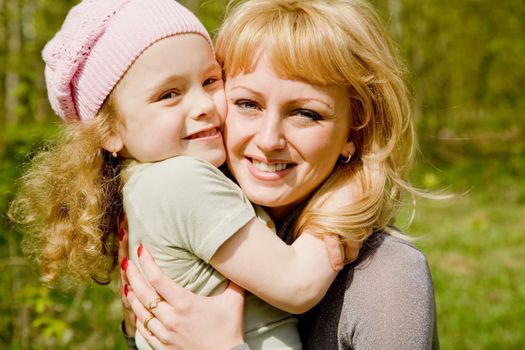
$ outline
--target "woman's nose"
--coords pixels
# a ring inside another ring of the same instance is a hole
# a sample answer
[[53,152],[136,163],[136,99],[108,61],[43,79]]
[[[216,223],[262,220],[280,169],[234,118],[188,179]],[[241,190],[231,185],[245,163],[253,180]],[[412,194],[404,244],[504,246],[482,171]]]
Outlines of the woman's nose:
[[270,151],[279,150],[283,149],[286,145],[286,140],[282,123],[280,116],[275,113],[267,112],[262,118],[258,132],[257,143],[260,149],[264,151]]

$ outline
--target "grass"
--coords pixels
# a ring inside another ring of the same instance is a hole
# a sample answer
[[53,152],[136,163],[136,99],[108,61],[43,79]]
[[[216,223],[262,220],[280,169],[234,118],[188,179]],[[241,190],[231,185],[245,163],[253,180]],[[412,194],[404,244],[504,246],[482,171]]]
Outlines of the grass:
[[[465,141],[427,141],[424,147],[425,160],[413,170],[412,179],[414,183],[435,188],[446,188],[460,195],[444,202],[423,200],[418,202],[416,219],[407,230],[409,234],[419,236],[417,244],[428,257],[435,285],[440,338],[443,349],[521,349],[525,343],[525,334],[522,330],[525,313],[525,241],[525,183],[522,178],[525,168],[523,132],[515,134],[485,132],[482,136]],[[0,302],[0,348],[13,350],[32,349],[127,349],[117,327],[121,317],[116,285],[104,286],[88,285],[76,286],[67,292],[48,289],[39,282],[36,270],[29,261],[22,257],[19,246],[21,236],[7,224],[5,214],[0,225]],[[1,131],[0,140],[0,210],[3,214],[14,190],[14,179],[19,176],[20,164],[29,150],[40,144],[43,137],[52,133],[54,127],[36,127],[22,131],[15,129]]]
[[437,166],[423,165],[416,168],[413,176],[416,182],[426,179],[437,179],[436,187],[449,185],[455,193],[468,192],[442,203],[421,202],[418,206],[418,215],[409,231],[422,236],[417,245],[427,254],[435,285],[440,338],[443,349],[522,349],[525,339],[522,320],[525,315],[525,263],[525,184],[521,176],[525,171],[525,160],[519,150],[524,146],[501,141],[491,151],[474,157],[472,153],[466,155],[465,150],[476,146],[472,140],[468,144],[436,145],[446,148],[445,152],[433,155]]

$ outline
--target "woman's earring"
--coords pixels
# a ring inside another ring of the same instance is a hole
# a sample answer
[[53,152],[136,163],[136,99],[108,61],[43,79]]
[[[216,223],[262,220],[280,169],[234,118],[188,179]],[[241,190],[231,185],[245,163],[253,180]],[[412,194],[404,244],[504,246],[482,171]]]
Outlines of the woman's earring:
[[117,153],[116,152],[112,152],[111,155],[113,158],[117,158]]
[[351,152],[346,159],[342,159],[341,162],[341,163],[345,164],[349,163],[352,157],[352,156]]

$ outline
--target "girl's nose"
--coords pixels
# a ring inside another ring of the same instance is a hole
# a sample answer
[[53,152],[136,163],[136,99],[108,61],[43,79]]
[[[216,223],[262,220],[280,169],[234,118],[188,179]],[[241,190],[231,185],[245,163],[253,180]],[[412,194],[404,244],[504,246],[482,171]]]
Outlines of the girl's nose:
[[213,100],[209,93],[200,88],[200,91],[196,91],[190,98],[192,106],[190,113],[191,118],[198,119],[206,116],[215,112],[216,108]]

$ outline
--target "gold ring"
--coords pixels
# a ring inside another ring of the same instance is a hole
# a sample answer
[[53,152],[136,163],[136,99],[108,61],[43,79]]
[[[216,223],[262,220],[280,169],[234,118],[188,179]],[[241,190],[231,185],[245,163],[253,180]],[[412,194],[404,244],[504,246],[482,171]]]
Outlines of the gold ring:
[[143,324],[145,329],[149,332],[151,332],[149,328],[148,327],[149,322],[154,318],[156,317],[152,314],[148,314],[150,315],[144,320]]
[[159,297],[157,297],[150,302],[146,308],[150,312],[157,307],[159,302],[163,301],[163,299]]

